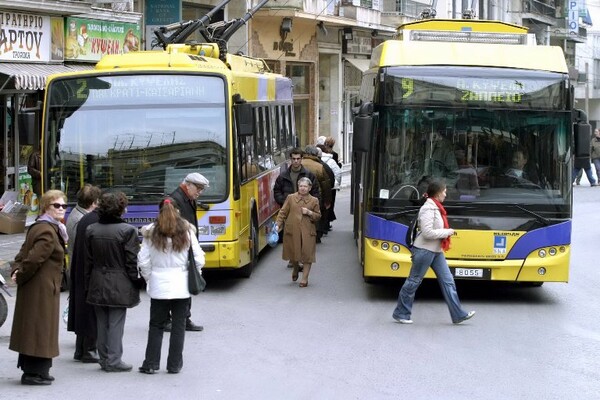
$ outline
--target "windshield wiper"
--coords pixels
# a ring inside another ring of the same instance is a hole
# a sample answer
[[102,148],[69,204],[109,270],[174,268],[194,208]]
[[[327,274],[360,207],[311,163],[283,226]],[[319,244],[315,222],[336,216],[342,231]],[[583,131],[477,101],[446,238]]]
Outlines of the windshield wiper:
[[[375,216],[381,217],[387,220],[394,219],[395,219],[401,216],[414,212],[418,212],[420,208],[420,207],[415,210],[416,209],[407,210],[396,212],[376,212],[372,211],[371,214]],[[470,207],[464,206],[448,206],[447,208],[448,210],[465,209]]]
[[517,208],[526,213],[535,217],[536,220],[541,223],[545,226],[549,226],[551,224],[550,220],[536,213],[521,206],[517,204],[512,204],[513,207]]

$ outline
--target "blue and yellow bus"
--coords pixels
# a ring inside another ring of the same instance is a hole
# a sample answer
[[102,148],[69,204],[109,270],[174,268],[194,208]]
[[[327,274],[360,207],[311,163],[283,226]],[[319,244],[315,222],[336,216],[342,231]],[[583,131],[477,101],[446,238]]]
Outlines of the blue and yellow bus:
[[[518,282],[540,285],[544,282],[567,282],[569,275],[572,205],[572,162],[575,157],[587,157],[589,152],[590,129],[585,114],[573,108],[573,90],[562,50],[556,47],[537,46],[526,28],[495,21],[463,20],[423,20],[400,26],[396,40],[388,40],[374,49],[369,70],[364,73],[360,95],[362,101],[354,125],[353,206],[355,235],[365,280],[380,277],[407,277],[411,266],[411,254],[405,240],[408,225],[417,212],[428,182],[433,176],[446,180],[448,196],[444,204],[449,214],[449,223],[456,232],[446,256],[455,278]],[[435,277],[431,269],[425,277]]]
[[164,51],[144,51],[104,57],[92,71],[54,75],[48,80],[43,112],[42,142],[43,190],[54,188],[64,190],[71,202],[79,188],[86,183],[125,192],[130,200],[125,220],[138,227],[154,221],[160,200],[174,190],[189,172],[198,172],[209,178],[210,186],[199,199],[197,211],[199,240],[206,254],[206,269],[241,269],[242,275],[249,276],[260,252],[265,247],[269,225],[279,208],[272,197],[272,188],[288,150],[295,144],[294,117],[291,80],[278,74],[271,73],[263,60],[225,53],[221,43],[174,43],[165,45]]

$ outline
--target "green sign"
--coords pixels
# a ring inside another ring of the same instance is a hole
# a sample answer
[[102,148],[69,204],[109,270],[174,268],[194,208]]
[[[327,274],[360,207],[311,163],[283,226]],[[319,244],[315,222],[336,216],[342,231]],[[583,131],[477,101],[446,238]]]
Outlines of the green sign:
[[99,61],[104,55],[115,54],[122,54],[127,52],[140,50],[141,39],[141,30],[139,24],[115,22],[67,17],[65,25],[65,60],[88,61]]

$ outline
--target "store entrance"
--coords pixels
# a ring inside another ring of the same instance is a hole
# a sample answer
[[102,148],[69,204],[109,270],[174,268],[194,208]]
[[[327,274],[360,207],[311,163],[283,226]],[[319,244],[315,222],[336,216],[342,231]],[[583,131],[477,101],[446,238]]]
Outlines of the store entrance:
[[0,137],[0,148],[2,156],[2,163],[0,177],[0,191],[3,193],[8,190],[16,190],[17,185],[18,157],[14,157],[18,150],[18,139],[15,134],[15,127],[14,118],[16,114],[14,105],[17,95],[14,94],[0,96],[0,117],[2,129],[2,133]]

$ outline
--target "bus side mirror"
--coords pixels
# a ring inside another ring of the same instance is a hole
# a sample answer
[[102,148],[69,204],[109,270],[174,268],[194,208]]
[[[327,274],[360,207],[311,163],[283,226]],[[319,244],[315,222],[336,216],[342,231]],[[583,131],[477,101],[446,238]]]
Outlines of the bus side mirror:
[[361,106],[356,117],[354,118],[353,131],[353,151],[358,152],[368,152],[372,135],[373,123],[373,115],[372,117],[373,108],[372,103],[366,103]]
[[36,120],[37,113],[34,111],[27,112],[19,112],[19,143],[22,145],[37,145],[35,140],[37,131],[37,118]]
[[590,156],[591,125],[587,123],[583,122],[577,122],[574,127],[574,144],[575,146],[574,150],[574,154],[576,158],[589,158]]
[[250,136],[254,134],[253,113],[252,105],[244,102],[245,103],[236,103],[234,106],[234,112],[237,131],[238,136]]

